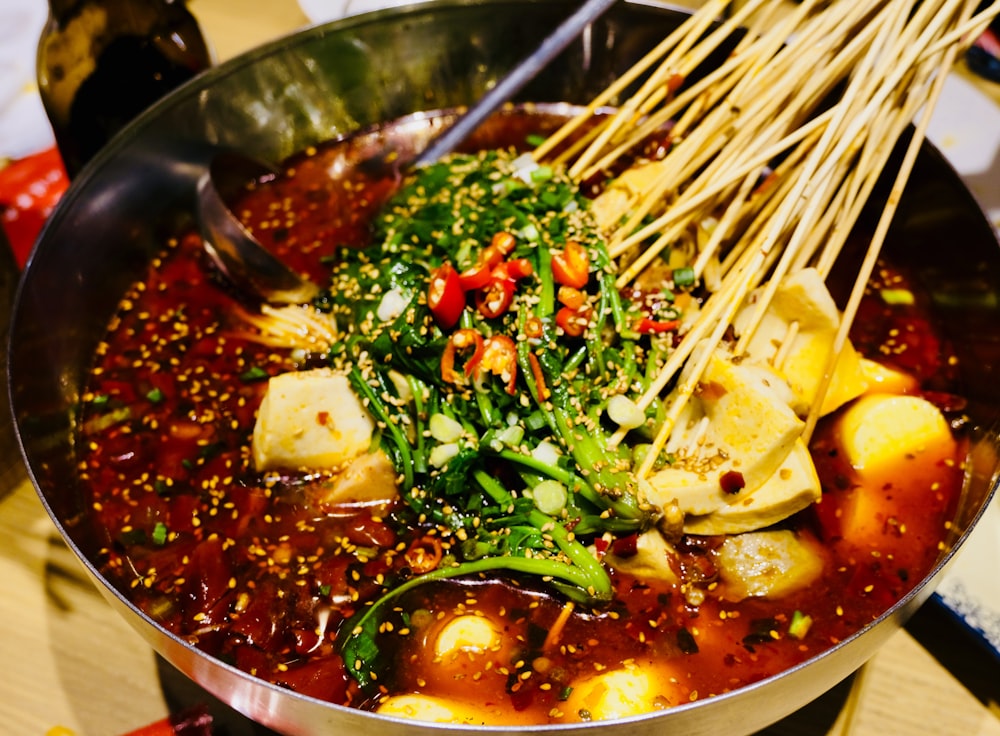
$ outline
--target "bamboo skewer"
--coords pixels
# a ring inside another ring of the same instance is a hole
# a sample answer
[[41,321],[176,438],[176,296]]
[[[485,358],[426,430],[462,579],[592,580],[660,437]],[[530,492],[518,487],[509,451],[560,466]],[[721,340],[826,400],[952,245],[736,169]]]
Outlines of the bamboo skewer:
[[[927,121],[961,43],[968,43],[1000,10],[999,2],[974,17],[967,0],[801,3],[781,21],[772,24],[781,3],[776,0],[755,0],[711,33],[707,13],[696,14],[681,27],[693,36],[684,39],[676,32],[642,61],[641,73],[631,73],[599,95],[588,109],[591,114],[649,71],[640,89],[576,148],[570,174],[588,178],[607,168],[655,131],[673,121],[671,150],[653,166],[652,184],[629,207],[629,215],[608,237],[609,253],[623,265],[616,284],[623,288],[658,256],[688,238],[696,223],[714,221],[714,227],[693,258],[694,273],[707,284],[718,266],[718,286],[638,403],[646,410],[685,367],[683,382],[675,387],[653,446],[637,473],[643,478],[666,443],[710,357],[752,289],[758,289],[755,309],[733,348],[734,357],[743,354],[783,278],[811,265],[826,279],[899,140],[922,107],[923,111],[844,312],[819,393],[806,420],[805,439],[812,432],[837,359],[846,344],[848,331],[923,137]],[[687,78],[711,53],[724,45],[736,23],[746,21],[747,33],[717,69],[686,88],[675,88],[676,77]],[[799,328],[794,321],[772,361],[779,369]],[[550,140],[561,142],[586,121],[583,115]],[[819,106],[839,84],[844,90],[827,109]],[[687,367],[698,343],[705,350]],[[614,445],[625,435],[620,430],[611,438]],[[715,13],[728,3],[709,3]],[[549,149],[538,149],[536,158],[542,159]]]
[[671,34],[624,74],[589,103],[586,109],[553,134],[534,151],[535,159],[542,159],[557,146],[564,141],[583,124],[587,122],[596,111],[611,101],[644,73],[661,57],[687,34],[692,26],[700,22],[701,17],[715,18],[729,4],[729,0],[714,0],[702,6],[695,12]]
[[[943,88],[947,72],[953,64],[957,49],[949,47],[942,52],[943,56],[923,113],[908,146],[885,207],[877,225],[851,293],[822,378],[819,389],[821,397],[828,389],[836,362],[841,354],[848,339],[850,327],[861,301],[864,291],[875,265],[908,178],[921,148],[934,106]],[[819,401],[810,408],[803,434],[806,441],[811,437],[819,417]]]

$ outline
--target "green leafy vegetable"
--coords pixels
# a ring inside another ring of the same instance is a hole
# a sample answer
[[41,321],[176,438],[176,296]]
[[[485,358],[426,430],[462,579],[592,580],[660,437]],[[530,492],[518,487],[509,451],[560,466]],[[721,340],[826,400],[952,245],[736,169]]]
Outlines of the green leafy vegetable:
[[[612,586],[606,570],[584,544],[596,534],[642,531],[653,523],[652,512],[641,502],[629,447],[612,447],[608,437],[617,428],[605,418],[608,399],[617,394],[639,395],[656,372],[645,364],[648,359],[659,360],[671,335],[641,334],[631,327],[642,318],[668,319],[643,304],[626,303],[615,288],[612,262],[590,216],[588,202],[561,171],[497,150],[472,156],[457,155],[416,172],[374,222],[374,246],[342,253],[322,302],[347,332],[330,353],[331,364],[342,369],[378,424],[381,444],[402,477],[402,494],[414,523],[427,525],[451,543],[446,561],[435,570],[401,581],[388,581],[382,597],[369,603],[341,631],[340,643],[347,668],[363,687],[372,684],[379,665],[378,626],[400,595],[431,581],[495,571],[532,578],[576,601],[594,606],[611,600]],[[427,305],[432,274],[449,265],[461,275],[465,304],[454,327],[442,328]],[[559,275],[554,275],[553,258],[561,259]]]

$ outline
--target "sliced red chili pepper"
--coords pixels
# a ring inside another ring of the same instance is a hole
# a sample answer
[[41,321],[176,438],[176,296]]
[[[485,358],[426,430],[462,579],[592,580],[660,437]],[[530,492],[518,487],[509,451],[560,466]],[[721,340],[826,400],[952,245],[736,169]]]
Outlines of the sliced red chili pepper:
[[642,334],[657,334],[677,330],[680,326],[680,320],[673,320],[663,321],[646,318],[641,318],[635,324],[635,330]]
[[631,534],[627,536],[615,539],[611,546],[612,553],[616,556],[624,558],[632,557],[638,554],[638,534]]
[[550,397],[551,393],[547,386],[540,361],[534,353],[529,353],[528,357],[533,376],[536,386],[536,397],[539,402],[547,400]]
[[531,275],[534,271],[530,260],[521,258],[502,262],[497,265],[492,269],[488,283],[476,293],[476,301],[477,307],[482,315],[487,318],[495,318],[503,315],[509,308],[513,300],[516,282]]
[[[491,265],[496,265],[501,260],[512,252],[516,245],[516,239],[513,234],[505,231],[500,231],[493,235],[490,244],[486,250],[486,252],[491,254],[487,260],[495,259]],[[493,253],[497,254],[494,257]]]
[[439,566],[443,556],[442,545],[440,539],[428,534],[413,542],[404,554],[404,560],[413,573],[422,574],[435,569]]
[[542,337],[544,333],[544,326],[540,318],[533,316],[528,316],[524,325],[524,333],[526,337],[533,339],[537,339]]
[[485,340],[483,348],[482,358],[479,364],[479,371],[487,372],[506,380],[506,392],[512,395],[516,393],[517,353],[514,341],[505,335],[494,335]]
[[486,286],[491,277],[492,267],[485,262],[481,262],[476,265],[462,271],[459,276],[461,287],[467,291],[472,291]]
[[583,335],[586,329],[589,324],[592,313],[590,309],[582,309],[578,310],[563,306],[556,314],[556,325],[562,329],[567,336],[574,337],[579,337]]
[[465,306],[465,294],[460,282],[458,274],[450,263],[445,263],[432,272],[427,294],[427,302],[437,324],[441,329],[449,329],[457,323]]
[[559,303],[571,309],[579,309],[586,301],[586,293],[574,287],[566,286],[560,286],[557,293],[557,299]]
[[561,252],[554,252],[552,256],[552,267],[553,277],[557,283],[579,289],[583,288],[587,283],[589,276],[590,259],[587,249],[577,241],[568,241]]
[[512,302],[516,283],[506,278],[491,278],[488,284],[476,292],[475,300],[477,308],[482,315],[489,319],[497,318],[506,313]]
[[464,372],[468,376],[476,369],[483,356],[484,341],[482,335],[474,329],[460,329],[450,336],[443,352],[441,362],[441,379],[448,383],[456,383],[459,377],[455,370],[456,357],[459,352],[467,352],[471,346],[472,354],[465,363]]
[[525,258],[516,258],[498,264],[493,270],[493,277],[499,277],[502,273],[511,280],[516,281],[520,280],[532,275],[534,271],[531,261]]
[[[514,248],[516,244],[516,240],[512,234],[501,231],[494,235],[489,246],[482,251],[475,265],[463,270],[460,275],[460,281],[463,288],[468,291],[482,288],[487,285],[495,269]],[[528,263],[525,259],[516,259]]]

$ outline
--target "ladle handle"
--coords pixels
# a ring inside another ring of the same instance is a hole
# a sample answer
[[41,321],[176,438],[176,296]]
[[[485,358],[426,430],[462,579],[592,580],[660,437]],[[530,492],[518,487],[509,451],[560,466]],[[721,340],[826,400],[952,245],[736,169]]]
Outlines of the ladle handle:
[[485,94],[459,118],[457,122],[436,138],[414,161],[413,166],[429,165],[452,151],[468,137],[489,115],[515,95],[545,67],[548,63],[582,33],[583,29],[610,8],[618,0],[587,0],[576,11],[559,25],[542,43],[539,47],[503,77],[499,83]]

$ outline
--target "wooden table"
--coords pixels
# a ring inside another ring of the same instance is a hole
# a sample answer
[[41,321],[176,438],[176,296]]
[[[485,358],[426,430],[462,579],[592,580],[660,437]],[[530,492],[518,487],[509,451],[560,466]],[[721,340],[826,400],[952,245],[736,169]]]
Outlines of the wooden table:
[[[89,581],[48,518],[17,459],[7,459],[0,466],[0,658],[4,673],[0,680],[0,732],[14,736],[116,736],[158,719],[188,704],[207,703],[228,736],[258,736],[269,733],[214,700],[159,659],[124,620],[115,615]],[[896,734],[934,734],[938,736],[1000,736],[1000,666],[934,606],[925,606],[904,632],[900,631],[863,671],[812,704],[768,730],[766,734],[881,736]],[[189,4],[201,20],[221,60],[308,22],[293,0],[192,0]],[[1,424],[0,448],[12,446],[8,426]]]

